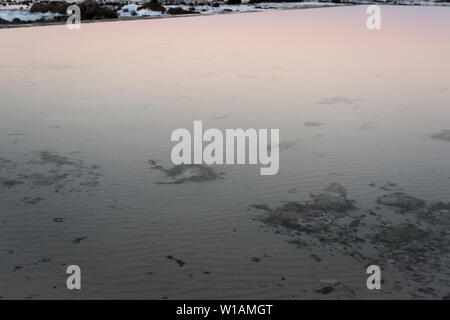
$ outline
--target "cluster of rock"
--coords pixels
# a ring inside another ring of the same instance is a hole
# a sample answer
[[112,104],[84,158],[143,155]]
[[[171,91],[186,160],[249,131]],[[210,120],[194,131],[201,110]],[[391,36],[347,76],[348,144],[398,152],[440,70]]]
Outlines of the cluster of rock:
[[[364,265],[375,264],[382,266],[388,263],[392,265],[410,280],[421,286],[437,280],[435,274],[442,278],[437,283],[450,282],[450,203],[441,202],[428,204],[423,200],[401,192],[395,192],[378,197],[376,202],[382,206],[363,210],[355,206],[355,201],[347,199],[347,190],[338,183],[332,183],[320,193],[316,195],[312,194],[310,200],[287,202],[273,209],[265,204],[252,205],[253,208],[266,211],[258,219],[278,233],[290,236],[289,243],[301,249],[310,251],[317,262],[322,259],[315,253],[318,248],[328,248],[352,257]],[[438,299],[442,294],[428,288],[427,295]],[[390,206],[395,211],[389,210]]]

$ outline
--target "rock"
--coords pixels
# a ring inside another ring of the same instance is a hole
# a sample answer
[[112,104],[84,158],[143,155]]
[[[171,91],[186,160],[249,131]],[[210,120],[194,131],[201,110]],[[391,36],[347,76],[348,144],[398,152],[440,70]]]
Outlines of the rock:
[[240,0],[229,0],[225,2],[227,3],[225,4],[230,5],[239,5],[243,2]]
[[271,210],[269,206],[266,204],[254,204],[252,205],[251,206],[251,207],[259,210],[264,210],[269,211]]
[[420,209],[425,205],[425,201],[421,199],[408,195],[404,193],[398,192],[382,196],[377,199],[377,202],[384,205],[397,207],[408,210],[416,209]]
[[342,196],[342,197],[346,197],[347,191],[343,186],[338,183],[331,183],[329,186],[324,189],[324,191],[338,194]]
[[191,164],[187,165],[183,164],[181,165],[177,165],[170,169],[160,169],[163,171],[170,177],[174,178],[176,183],[182,183],[188,181],[198,182],[209,181],[214,180],[220,177],[212,168],[202,165]]
[[145,9],[152,10],[150,11],[155,11],[159,12],[164,13],[166,12],[166,8],[159,4],[160,3],[156,0],[152,0],[152,1],[144,3],[139,7],[138,6],[138,10]]
[[318,195],[313,195],[313,201],[312,206],[316,209],[320,210],[329,211],[344,212],[349,210],[354,209],[353,201],[349,200],[344,197],[337,194],[331,193],[322,193]]
[[284,211],[291,211],[301,213],[301,212],[305,212],[309,207],[310,206],[306,203],[302,202],[289,201],[279,208],[279,210]]
[[330,286],[325,286],[320,289],[316,290],[317,293],[326,294],[328,294],[334,291],[335,290],[334,287]]
[[75,238],[73,241],[73,243],[79,244],[80,242],[88,238],[86,237],[78,237],[80,238]]
[[185,262],[179,259],[177,259],[170,255],[169,254],[166,258],[170,260],[172,260],[176,262],[179,267],[183,267],[185,264]]
[[167,11],[168,14],[173,15],[193,14],[197,12],[186,10],[182,9],[184,8],[178,7],[174,7],[176,8],[169,8]]
[[84,20],[93,20],[114,19],[118,19],[118,13],[112,9],[108,8],[109,7],[104,7],[97,3],[91,0],[86,0],[78,5],[81,11],[81,18]]
[[43,2],[33,3],[29,10],[30,13],[43,13],[50,12],[52,13],[67,14],[67,9],[70,5],[64,1],[57,1],[55,2],[49,2],[45,3]]
[[402,244],[416,240],[420,240],[421,238],[426,237],[428,233],[418,228],[411,224],[404,224],[399,226],[393,226],[384,228],[382,231],[375,235],[376,239],[382,242],[391,243],[397,246]]
[[442,140],[450,142],[450,130],[444,130],[438,133],[432,134],[431,137],[433,139]]

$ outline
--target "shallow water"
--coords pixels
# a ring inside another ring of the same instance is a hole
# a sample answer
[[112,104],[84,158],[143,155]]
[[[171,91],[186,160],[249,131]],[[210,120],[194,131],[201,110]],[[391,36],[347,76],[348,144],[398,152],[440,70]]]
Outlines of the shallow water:
[[[448,288],[448,267],[436,275],[435,296],[416,291],[419,282],[411,282],[400,272],[386,268],[386,282],[390,290],[367,291],[365,266],[350,256],[324,248],[301,250],[288,243],[288,236],[276,233],[256,219],[263,212],[248,208],[253,203],[265,203],[274,208],[287,200],[303,200],[335,181],[344,186],[361,211],[376,206],[375,199],[387,191],[378,188],[390,181],[408,193],[428,201],[450,201],[450,143],[430,136],[450,128],[450,40],[450,8],[382,6],[382,31],[367,31],[365,6],[355,6],[171,19],[83,24],[81,30],[71,31],[62,26],[0,30],[0,158],[0,178],[21,183],[0,185],[0,297],[5,298],[300,298],[323,298],[316,290],[323,279],[336,279],[355,293],[349,297],[366,298],[415,297],[440,298]],[[193,120],[202,120],[205,128],[279,128],[284,148],[280,148],[280,173],[274,176],[259,176],[259,166],[219,166],[215,169],[225,174],[221,180],[175,184],[154,184],[169,179],[159,170],[151,170],[151,158],[170,168],[171,132],[177,128],[193,128]],[[82,291],[66,290],[66,265],[77,264],[82,268]],[[186,263],[181,268],[169,255]],[[392,284],[401,281],[401,290]],[[386,212],[395,220],[395,212]],[[312,255],[321,255],[319,262]]]

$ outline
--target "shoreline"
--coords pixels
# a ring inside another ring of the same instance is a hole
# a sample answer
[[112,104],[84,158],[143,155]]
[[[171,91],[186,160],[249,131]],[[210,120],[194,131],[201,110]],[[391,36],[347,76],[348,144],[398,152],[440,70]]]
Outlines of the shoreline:
[[[249,6],[249,10],[230,10],[226,8],[219,12],[206,12],[202,11],[189,14],[189,13],[169,15],[145,15],[125,16],[119,15],[118,18],[92,19],[86,19],[82,20],[81,24],[103,22],[110,22],[131,21],[153,19],[175,18],[184,17],[207,16],[227,14],[253,13],[280,10],[297,10],[306,9],[329,8],[341,7],[358,6],[378,5],[385,6],[405,6],[440,7],[450,7],[444,2],[435,2],[425,5],[421,3],[402,3],[376,2],[372,1],[364,2],[365,1],[357,2],[350,1],[348,2],[335,3],[331,2],[317,2],[317,4],[307,4],[304,2],[298,2],[297,5],[292,6],[292,2],[283,3],[277,2],[264,4],[282,5],[278,7],[256,7],[252,8]],[[58,21],[50,20],[46,22],[41,21],[37,22],[33,21],[18,23],[0,24],[0,29],[24,28],[50,26],[62,25],[66,24],[66,19]],[[248,3],[242,3],[242,5],[248,5]]]
[[[125,17],[121,17],[117,19],[86,20],[82,21],[81,24],[86,24],[108,22],[114,22],[133,21],[142,20],[165,19],[173,18],[196,17],[205,16],[222,15],[235,14],[258,13],[270,11],[283,10],[297,10],[308,9],[331,8],[339,7],[360,6],[365,4],[348,3],[350,4],[343,4],[329,5],[325,6],[321,5],[313,6],[315,5],[308,6],[296,7],[274,8],[266,9],[262,10],[248,11],[236,11],[224,12],[198,13],[178,15],[164,16],[145,16]],[[46,23],[44,22],[34,23],[27,23],[12,25],[4,25],[0,24],[0,29],[7,29],[24,28],[52,26],[64,25],[67,23],[64,21],[54,21]]]

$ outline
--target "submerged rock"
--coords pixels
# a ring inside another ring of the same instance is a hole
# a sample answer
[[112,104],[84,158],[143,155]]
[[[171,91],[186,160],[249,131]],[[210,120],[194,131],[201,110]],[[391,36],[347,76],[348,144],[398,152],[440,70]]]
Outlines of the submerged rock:
[[377,199],[377,202],[384,205],[397,207],[408,210],[416,209],[420,209],[425,205],[425,201],[421,199],[408,195],[404,193],[398,192],[382,196]]
[[431,138],[435,139],[442,140],[450,142],[450,130],[443,130],[443,131],[431,135]]
[[317,195],[313,195],[313,204],[312,204],[314,208],[320,210],[329,211],[344,212],[355,208],[352,201],[340,195],[334,193],[330,193],[322,193]]
[[324,189],[324,191],[338,194],[342,196],[342,197],[346,197],[347,191],[343,186],[338,183],[331,183],[329,186]]
[[419,217],[424,219],[434,224],[442,225],[446,225],[450,224],[450,203],[446,203],[442,202],[435,203],[419,211]]
[[215,180],[221,176],[211,168],[204,165],[190,164],[188,165],[184,164],[181,165],[177,165],[170,169],[160,169],[163,171],[170,177],[172,177],[175,181],[175,183],[182,183],[188,181],[199,182]]
[[382,231],[375,235],[376,239],[382,242],[394,244],[397,246],[403,244],[401,243],[410,242],[415,240],[419,240],[424,237],[428,235],[428,233],[418,228],[411,224],[404,224],[399,226],[395,226],[385,227]]

